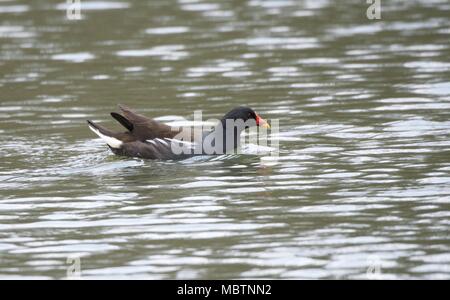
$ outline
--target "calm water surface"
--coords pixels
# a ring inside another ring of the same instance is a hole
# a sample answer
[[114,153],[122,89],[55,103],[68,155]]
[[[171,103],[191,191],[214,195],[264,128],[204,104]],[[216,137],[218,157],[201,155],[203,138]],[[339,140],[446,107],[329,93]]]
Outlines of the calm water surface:
[[[82,0],[82,20],[67,20],[64,1],[31,1],[0,0],[0,278],[66,278],[67,257],[80,257],[83,278],[215,279],[220,278],[367,278],[367,270],[374,271],[378,278],[450,278],[450,5],[448,1],[382,1],[382,20],[366,19],[367,1],[235,1],[100,1]],[[205,118],[218,117],[236,105],[249,105],[268,119],[280,119],[279,161],[270,160],[264,153],[164,162],[116,157],[87,129],[85,118],[120,128],[107,114],[120,102],[168,122],[191,118],[194,110],[202,110]]]

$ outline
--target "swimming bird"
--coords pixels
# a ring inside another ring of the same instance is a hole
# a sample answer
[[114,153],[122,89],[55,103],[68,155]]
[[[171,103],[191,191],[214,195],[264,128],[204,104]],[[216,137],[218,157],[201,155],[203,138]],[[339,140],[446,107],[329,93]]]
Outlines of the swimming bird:
[[182,159],[196,155],[215,154],[224,154],[239,147],[241,132],[250,127],[257,126],[264,128],[270,128],[269,124],[250,108],[242,106],[234,108],[223,116],[211,130],[202,130],[188,127],[176,128],[139,114],[124,105],[119,105],[121,113],[111,112],[111,116],[126,128],[126,132],[115,132],[87,119],[88,127],[105,142],[114,154],[122,156],[167,160]]

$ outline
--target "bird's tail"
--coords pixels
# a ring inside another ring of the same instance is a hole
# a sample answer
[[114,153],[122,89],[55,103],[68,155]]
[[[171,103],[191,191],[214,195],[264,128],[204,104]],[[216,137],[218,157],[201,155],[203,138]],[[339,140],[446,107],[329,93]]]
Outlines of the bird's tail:
[[91,130],[95,133],[111,147],[117,149],[121,147],[123,143],[120,139],[117,138],[117,134],[109,130],[104,127],[97,124],[89,120],[87,120],[88,125]]

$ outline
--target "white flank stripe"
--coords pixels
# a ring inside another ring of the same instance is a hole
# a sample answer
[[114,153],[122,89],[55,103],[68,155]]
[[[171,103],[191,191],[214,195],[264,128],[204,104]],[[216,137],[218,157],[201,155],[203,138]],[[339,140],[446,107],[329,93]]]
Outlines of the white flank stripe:
[[123,142],[113,137],[107,136],[103,134],[97,129],[89,125],[89,128],[95,133],[102,139],[111,147],[116,149],[120,148],[123,143]]
[[167,146],[169,144],[167,142],[161,139],[157,138],[156,139],[157,141]]
[[196,143],[188,142],[189,141],[184,141],[176,139],[164,138],[167,140],[171,142],[173,142],[187,145],[192,147],[196,145]]
[[151,143],[155,145],[156,145],[156,142],[153,140],[146,140],[146,141]]

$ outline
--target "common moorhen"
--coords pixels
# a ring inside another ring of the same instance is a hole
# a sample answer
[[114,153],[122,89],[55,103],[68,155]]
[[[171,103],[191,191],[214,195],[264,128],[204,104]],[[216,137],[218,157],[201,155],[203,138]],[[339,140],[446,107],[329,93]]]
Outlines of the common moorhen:
[[213,129],[204,131],[197,129],[172,127],[134,112],[124,105],[119,105],[122,114],[111,112],[111,116],[128,130],[125,132],[114,132],[89,120],[87,120],[90,129],[106,142],[109,147],[116,155],[145,158],[150,159],[161,159],[166,160],[181,159],[196,155],[215,154],[223,154],[238,147],[240,143],[240,135],[243,130],[252,126],[260,126],[264,128],[270,128],[268,122],[263,119],[250,108],[246,107],[236,107],[222,117]]

